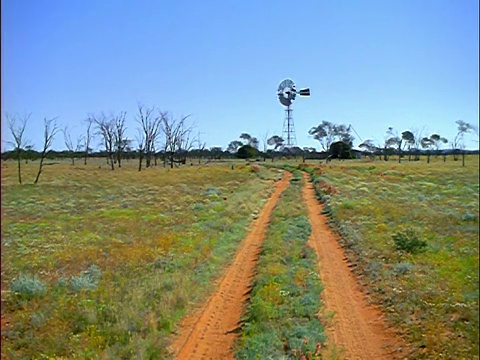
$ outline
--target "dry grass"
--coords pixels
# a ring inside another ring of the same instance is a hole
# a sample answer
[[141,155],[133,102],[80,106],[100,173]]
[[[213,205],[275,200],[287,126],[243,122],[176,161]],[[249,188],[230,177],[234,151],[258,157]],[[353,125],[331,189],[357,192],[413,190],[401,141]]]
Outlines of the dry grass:
[[[230,165],[187,166],[177,169],[151,168],[138,173],[136,163],[130,162],[112,172],[102,163],[73,166],[63,162],[45,167],[38,185],[26,183],[35,175],[37,164],[22,165],[24,185],[17,184],[15,163],[2,163],[2,358],[80,357],[127,358],[168,358],[169,335],[175,330],[175,325],[193,303],[204,297],[212,288],[212,282],[232,258],[238,244],[244,236],[253,218],[271,192],[271,180],[280,176],[278,172],[236,165],[233,171]],[[24,275],[37,276],[38,284],[27,278],[15,282]],[[35,292],[35,286],[45,285],[46,293]],[[10,291],[13,283],[17,292]]]
[[[477,156],[468,156],[466,167],[449,159],[445,164],[441,158],[432,158],[429,165],[424,161],[418,162],[348,161],[317,164],[307,167],[312,175],[319,195],[326,204],[325,212],[330,215],[332,226],[343,236],[343,243],[353,267],[364,285],[368,288],[373,300],[382,304],[392,321],[402,328],[405,336],[413,344],[416,358],[478,358],[479,314],[479,226],[478,222],[479,206],[479,165]],[[417,251],[398,251],[398,238],[406,240],[405,250],[417,240],[428,245]]]

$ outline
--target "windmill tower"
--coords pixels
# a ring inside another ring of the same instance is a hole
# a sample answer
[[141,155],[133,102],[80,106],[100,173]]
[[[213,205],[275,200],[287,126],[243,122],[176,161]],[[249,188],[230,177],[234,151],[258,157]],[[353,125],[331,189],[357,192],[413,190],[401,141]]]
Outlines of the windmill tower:
[[301,96],[310,96],[310,88],[301,89],[298,94],[294,82],[290,79],[285,79],[279,84],[277,91],[278,98],[281,104],[286,107],[285,112],[285,117],[283,129],[283,137],[286,142],[285,147],[291,147],[296,145],[296,141],[294,125],[292,114],[293,110],[291,108],[292,103],[295,99],[297,94]]

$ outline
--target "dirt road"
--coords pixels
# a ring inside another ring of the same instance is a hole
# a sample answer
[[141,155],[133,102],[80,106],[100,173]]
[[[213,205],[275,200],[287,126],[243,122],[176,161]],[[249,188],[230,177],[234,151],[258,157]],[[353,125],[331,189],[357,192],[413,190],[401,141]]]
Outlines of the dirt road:
[[282,180],[277,182],[275,191],[259,214],[258,218],[254,221],[252,229],[242,243],[233,262],[227,270],[216,291],[203,307],[194,314],[186,318],[182,323],[180,333],[173,345],[176,359],[183,360],[206,359],[233,359],[234,355],[232,350],[235,334],[231,332],[237,328],[244,308],[244,301],[248,298],[247,294],[254,274],[256,264],[273,209],[280,195],[288,186],[292,174],[286,173]]
[[319,271],[324,289],[322,293],[323,304],[327,311],[334,313],[332,323],[326,329],[328,338],[325,358],[329,358],[329,353],[336,352],[343,359],[401,359],[405,357],[401,352],[397,351],[402,345],[401,339],[397,337],[393,330],[387,327],[382,312],[378,309],[368,304],[356,281],[355,276],[349,268],[343,250],[328,226],[326,216],[321,214],[322,208],[315,196],[315,191],[312,184],[308,180],[308,175],[304,173],[305,183],[303,190],[303,198],[307,205],[312,231],[309,241],[310,246],[314,249],[317,255]]
[[[387,328],[381,311],[369,305],[356,283],[354,275],[349,269],[342,249],[328,227],[326,217],[320,214],[321,206],[316,199],[313,187],[305,173],[305,184],[303,188],[303,199],[307,206],[312,229],[309,243],[315,251],[319,260],[318,266],[324,289],[322,296],[325,308],[335,313],[331,323],[326,329],[328,337],[324,358],[359,359],[401,359],[406,356],[396,350],[403,344],[392,330]],[[234,359],[232,347],[236,335],[232,332],[237,329],[254,273],[256,264],[272,211],[280,195],[288,186],[291,174],[287,172],[283,179],[276,183],[276,190],[261,211],[250,232],[243,241],[234,260],[219,283],[216,291],[207,302],[192,315],[182,321],[180,333],[174,341],[173,346],[176,359],[183,360],[206,359]]]

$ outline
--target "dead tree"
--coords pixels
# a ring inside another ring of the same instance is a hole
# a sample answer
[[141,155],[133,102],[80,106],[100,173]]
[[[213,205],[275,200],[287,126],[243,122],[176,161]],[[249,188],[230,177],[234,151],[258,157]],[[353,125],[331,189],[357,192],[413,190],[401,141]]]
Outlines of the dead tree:
[[115,150],[117,159],[118,167],[121,168],[121,158],[126,146],[128,145],[128,139],[125,139],[124,136],[126,130],[125,123],[126,112],[122,112],[117,116],[115,116],[113,120],[115,125],[115,129],[114,133],[115,139]]
[[37,184],[39,178],[42,171],[43,165],[44,160],[47,154],[50,149],[52,143],[55,136],[59,130],[56,123],[56,118],[48,120],[45,117],[44,122],[44,139],[43,148],[40,156],[40,160],[39,169],[37,175],[33,184]]
[[62,132],[64,136],[64,142],[66,147],[69,152],[71,157],[72,165],[73,167],[75,164],[75,155],[81,150],[82,144],[82,137],[77,137],[77,141],[75,147],[71,137],[71,131],[68,129],[67,125],[62,131]]
[[[190,115],[185,116],[177,120],[167,114],[162,114],[161,118],[162,124],[162,130],[165,135],[165,156],[168,158],[171,168],[178,163],[185,163],[186,161],[184,154],[191,150],[196,139],[189,138],[193,129],[193,125],[190,126],[185,122]],[[175,159],[176,155],[179,159]]]
[[[23,149],[28,146],[27,142],[24,138],[24,134],[26,126],[31,114],[26,115],[21,118],[17,115],[12,117],[10,114],[6,114],[6,118],[8,122],[8,126],[12,135],[14,139],[14,142],[9,141],[8,143],[14,146],[17,155],[18,171],[18,179],[20,184],[22,183],[21,174],[21,153]],[[19,124],[17,127],[17,121],[18,120]]]
[[155,116],[154,113],[155,107],[147,108],[142,104],[138,103],[138,108],[137,121],[141,126],[140,130],[143,134],[144,144],[144,152],[146,160],[146,166],[147,168],[151,166],[151,157],[155,150],[155,144],[157,141],[161,128],[161,117]]
[[91,127],[94,122],[94,118],[90,116],[86,119],[87,124],[87,128],[86,135],[84,139],[84,146],[85,150],[84,157],[84,165],[88,164],[87,163],[88,154],[90,150],[90,144],[92,137],[91,131]]
[[201,160],[206,147],[206,142],[202,142],[200,136],[200,132],[198,132],[197,136],[196,141],[198,148],[197,147],[198,155],[198,163],[201,164]]
[[93,119],[97,126],[97,134],[102,137],[105,148],[107,155],[107,164],[110,163],[112,172],[114,169],[114,159],[115,137],[115,122],[113,119],[109,119],[102,113],[99,117],[94,116]]
[[144,133],[139,129],[137,129],[139,134],[138,135],[136,138],[137,142],[137,151],[139,155],[139,164],[138,171],[140,172],[142,168],[142,164],[145,152],[145,142]]

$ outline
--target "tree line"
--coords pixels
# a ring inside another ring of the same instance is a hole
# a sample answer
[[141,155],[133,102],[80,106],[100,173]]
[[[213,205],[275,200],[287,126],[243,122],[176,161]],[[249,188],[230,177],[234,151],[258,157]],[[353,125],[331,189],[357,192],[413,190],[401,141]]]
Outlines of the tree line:
[[[429,164],[431,154],[436,156],[443,155],[445,162],[447,154],[453,154],[455,161],[462,157],[462,165],[465,165],[465,134],[477,131],[476,127],[462,120],[456,120],[457,134],[451,141],[438,134],[423,135],[421,131],[406,130],[401,133],[390,127],[386,131],[383,144],[366,139],[359,146],[360,152],[352,149],[354,138],[351,131],[356,132],[351,125],[337,124],[325,120],[309,130],[308,134],[318,141],[322,151],[318,152],[312,147],[285,146],[285,140],[279,135],[262,134],[261,140],[247,133],[242,133],[238,139],[230,142],[225,151],[220,147],[206,148],[206,143],[200,140],[200,134],[194,135],[195,124],[189,123],[189,115],[175,118],[167,112],[138,103],[135,118],[137,134],[134,141],[126,135],[126,112],[112,113],[89,114],[83,122],[84,126],[83,134],[72,139],[72,129],[67,126],[60,128],[56,118],[44,120],[43,144],[40,151],[35,150],[30,142],[24,136],[31,114],[22,116],[6,114],[6,118],[13,141],[8,142],[14,149],[2,153],[2,160],[16,159],[17,163],[19,183],[22,183],[21,170],[22,161],[39,160],[39,167],[34,183],[38,182],[46,159],[70,158],[72,165],[80,159],[85,166],[91,157],[103,157],[112,171],[117,167],[121,168],[123,160],[138,160],[138,171],[145,167],[157,166],[159,162],[172,168],[181,164],[185,164],[187,160],[197,158],[200,163],[202,159],[243,158],[274,159],[278,157],[300,157],[304,159],[348,159],[363,156],[386,161],[393,155],[397,155],[399,163],[405,156],[410,161],[418,161],[421,155],[425,155]],[[62,134],[66,150],[56,151],[51,149],[53,139],[60,133]],[[101,150],[94,152],[92,147],[93,139],[101,140]],[[447,143],[451,145],[449,151],[439,148]]]

